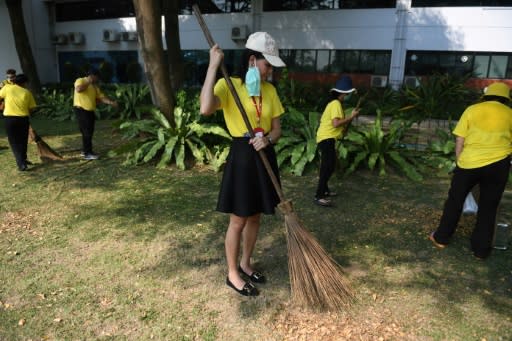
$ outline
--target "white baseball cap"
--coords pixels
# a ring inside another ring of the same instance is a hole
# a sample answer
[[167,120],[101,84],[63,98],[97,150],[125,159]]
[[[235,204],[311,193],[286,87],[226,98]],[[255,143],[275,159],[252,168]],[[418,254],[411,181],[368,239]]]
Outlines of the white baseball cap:
[[255,32],[248,37],[245,47],[251,50],[262,53],[264,57],[272,66],[277,67],[282,67],[286,66],[286,65],[279,56],[279,51],[277,45],[275,41],[268,33],[264,32]]

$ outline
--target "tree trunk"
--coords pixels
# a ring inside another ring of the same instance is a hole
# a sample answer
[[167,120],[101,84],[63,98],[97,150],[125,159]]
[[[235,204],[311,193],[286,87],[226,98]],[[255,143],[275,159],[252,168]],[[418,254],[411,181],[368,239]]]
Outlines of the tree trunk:
[[182,85],[184,77],[184,66],[181,51],[178,16],[180,7],[180,1],[163,1],[163,10],[165,22],[165,37],[167,48],[167,54],[170,71],[170,81],[173,92],[175,95]]
[[19,60],[24,74],[28,77],[30,90],[36,95],[40,93],[41,87],[40,81],[37,70],[25,25],[22,4],[22,0],[6,0],[6,5],[9,13],[15,45]]
[[168,119],[171,125],[174,125],[173,115],[175,103],[170,81],[168,65],[164,55],[161,23],[162,9],[160,0],[133,0],[134,7],[136,15],[136,21],[141,51],[144,62],[145,73],[150,87],[154,103]]

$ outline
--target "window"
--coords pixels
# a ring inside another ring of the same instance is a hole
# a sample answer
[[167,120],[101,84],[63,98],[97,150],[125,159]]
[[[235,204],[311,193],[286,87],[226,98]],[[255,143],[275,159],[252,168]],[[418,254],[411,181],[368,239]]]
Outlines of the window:
[[[210,1],[202,1],[198,4],[200,8],[202,13],[221,13],[244,12],[251,12],[251,0],[212,0]],[[199,3],[195,0],[181,0],[181,5],[180,14],[193,14],[192,7],[193,3]]]
[[512,6],[512,0],[472,0],[458,1],[452,0],[452,1],[412,0],[411,7],[489,7]]
[[491,57],[491,59],[488,78],[493,78],[501,78],[499,79],[505,78],[506,70],[507,69],[508,57],[507,56],[499,55],[495,55]]
[[352,0],[347,1],[341,0],[291,0],[278,1],[272,0],[263,0],[263,11],[282,11],[305,10],[339,9],[352,9],[375,8],[396,8],[396,0],[366,0],[368,1]]
[[138,61],[138,51],[81,51],[79,52],[59,52],[58,57],[60,80],[62,82],[74,82],[76,78],[84,76],[87,70],[92,67],[99,69],[101,80],[107,82],[140,82],[142,77],[142,69]]
[[90,1],[76,1],[72,2],[56,3],[55,6],[56,22],[84,20],[107,19],[126,17],[134,17],[135,15],[133,4],[134,3],[130,0],[104,1],[96,0]]
[[322,72],[328,72],[329,70],[329,59],[330,51],[328,50],[318,50],[317,52],[316,69],[317,71]]
[[494,53],[456,52],[434,51],[409,51],[407,54],[405,72],[406,75],[429,75],[437,72],[458,75],[466,75],[470,73],[479,78],[499,78],[497,79],[511,78],[511,66],[512,54]]
[[489,67],[490,56],[486,55],[476,55],[474,59],[474,72],[476,76],[477,77],[482,78],[486,78],[488,73]]

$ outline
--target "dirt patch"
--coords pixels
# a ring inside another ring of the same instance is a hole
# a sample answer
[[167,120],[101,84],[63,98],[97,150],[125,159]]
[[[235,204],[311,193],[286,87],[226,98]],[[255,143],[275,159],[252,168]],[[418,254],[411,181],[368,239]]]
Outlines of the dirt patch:
[[36,236],[40,233],[35,229],[36,225],[35,223],[36,221],[35,216],[39,213],[35,212],[30,214],[26,214],[20,211],[15,211],[13,212],[7,212],[3,214],[0,220],[0,234],[6,233],[7,234],[27,234]]

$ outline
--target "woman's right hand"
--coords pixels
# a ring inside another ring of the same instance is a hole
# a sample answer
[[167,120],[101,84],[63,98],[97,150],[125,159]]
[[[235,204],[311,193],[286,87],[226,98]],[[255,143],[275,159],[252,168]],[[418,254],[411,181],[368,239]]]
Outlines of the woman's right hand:
[[210,66],[216,68],[216,69],[219,67],[223,60],[224,56],[224,54],[222,50],[218,45],[219,44],[215,44],[210,50]]

